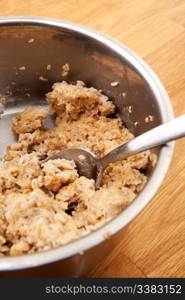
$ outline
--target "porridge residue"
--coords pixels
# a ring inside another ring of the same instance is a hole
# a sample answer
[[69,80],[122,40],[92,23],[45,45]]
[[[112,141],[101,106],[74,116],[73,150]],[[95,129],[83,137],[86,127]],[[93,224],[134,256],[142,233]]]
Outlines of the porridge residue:
[[54,129],[46,129],[43,125],[43,121],[49,112],[49,108],[37,107],[29,107],[14,117],[12,121],[14,134],[18,137],[17,142],[9,146],[3,160],[3,165],[0,169],[0,255],[17,255],[45,250],[65,244],[97,229],[119,213],[134,199],[136,195],[143,187],[147,179],[143,171],[155,158],[149,150],[128,158],[120,162],[110,164],[104,172],[102,186],[96,192],[94,180],[79,175],[74,162],[63,159],[58,159],[41,163],[41,160],[61,149],[72,147],[83,147],[90,150],[100,157],[104,155],[116,147],[132,139],[133,135],[122,124],[121,120],[117,117],[112,118],[115,108],[114,104],[104,95],[93,87],[87,88],[83,82],[78,80],[76,84],[69,84],[64,81],[54,84],[51,92],[47,93],[46,98],[50,106],[50,112],[56,113],[56,125]]

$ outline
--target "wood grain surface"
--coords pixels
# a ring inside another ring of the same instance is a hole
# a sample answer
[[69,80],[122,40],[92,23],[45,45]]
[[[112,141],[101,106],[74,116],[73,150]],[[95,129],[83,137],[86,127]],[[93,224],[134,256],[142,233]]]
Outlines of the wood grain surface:
[[[176,116],[185,112],[185,0],[179,0],[75,0],[0,0],[0,16],[20,15],[52,17],[75,22],[85,25],[110,35],[134,50],[149,64],[158,75],[168,91]],[[185,277],[185,138],[176,143],[174,158],[169,172],[159,191],[152,201],[144,210],[123,232],[122,240],[108,256],[86,276],[91,277]]]

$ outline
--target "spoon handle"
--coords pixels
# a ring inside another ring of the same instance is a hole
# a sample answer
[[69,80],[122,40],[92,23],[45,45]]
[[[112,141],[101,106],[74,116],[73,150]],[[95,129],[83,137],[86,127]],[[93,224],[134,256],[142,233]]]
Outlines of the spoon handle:
[[129,156],[157,146],[165,144],[171,141],[185,136],[185,114],[173,119],[173,120],[156,127],[135,138],[127,143],[124,144],[113,150],[107,154],[101,159],[101,163],[104,169],[109,163],[110,163],[122,160]]

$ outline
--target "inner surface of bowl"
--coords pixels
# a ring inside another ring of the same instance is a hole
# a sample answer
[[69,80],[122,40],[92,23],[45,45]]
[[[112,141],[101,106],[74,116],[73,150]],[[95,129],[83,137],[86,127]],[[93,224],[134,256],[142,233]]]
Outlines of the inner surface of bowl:
[[[1,76],[0,81],[0,88],[1,100],[5,100],[6,104],[4,113],[2,115],[0,126],[1,145],[0,154],[2,156],[7,145],[13,142],[14,138],[11,133],[11,120],[14,115],[28,106],[42,105],[46,103],[44,97],[45,93],[49,91],[54,82],[65,80],[72,82],[79,80],[84,81],[87,86],[92,86],[103,91],[117,106],[118,112],[126,126],[136,135],[140,134],[159,124],[161,118],[159,108],[154,95],[147,83],[137,71],[122,57],[117,55],[106,45],[80,32],[75,32],[69,29],[56,28],[55,26],[42,26],[38,24],[31,25],[13,24],[4,27],[2,23],[0,33],[0,72]],[[70,67],[70,73],[65,77],[61,77],[62,69],[62,65],[68,63]],[[152,122],[146,122],[147,116],[152,116]],[[118,86],[112,86],[111,82],[118,82]]]

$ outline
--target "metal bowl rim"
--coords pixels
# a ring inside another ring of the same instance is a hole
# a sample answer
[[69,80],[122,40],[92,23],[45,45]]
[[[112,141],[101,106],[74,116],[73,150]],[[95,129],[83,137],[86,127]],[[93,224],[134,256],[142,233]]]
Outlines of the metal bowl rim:
[[[81,238],[66,245],[45,251],[36,253],[10,257],[0,257],[0,271],[17,270],[35,267],[65,259],[74,255],[82,253],[102,242],[103,242],[107,233],[113,235],[124,227],[138,215],[150,201],[155,194],[162,182],[169,168],[172,158],[174,147],[174,142],[172,142],[162,147],[159,155],[157,164],[150,179],[149,179],[144,188],[138,195],[134,201],[122,212],[112,220],[107,223],[103,226],[95,231]],[[89,37],[97,40],[110,48],[115,52],[123,57],[134,67],[147,82],[155,95],[159,106],[162,120],[164,122],[171,120],[174,116],[171,104],[167,93],[157,76],[147,64],[133,51],[124,45],[118,42],[106,35],[86,27],[73,23],[55,19],[36,17],[29,17],[21,16],[19,17],[12,17],[0,18],[0,26],[22,25],[55,27],[59,29],[67,29],[84,34]]]

